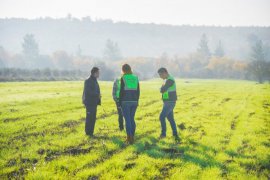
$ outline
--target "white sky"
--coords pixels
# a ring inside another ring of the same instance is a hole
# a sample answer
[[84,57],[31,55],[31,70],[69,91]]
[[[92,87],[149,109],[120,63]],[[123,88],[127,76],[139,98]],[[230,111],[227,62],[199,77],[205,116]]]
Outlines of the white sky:
[[30,18],[30,19],[49,16],[55,18],[66,17],[69,12],[74,17],[79,18],[89,16],[93,19],[99,18],[106,19],[111,19],[115,21],[123,21],[145,23],[155,23],[181,25],[183,24],[198,25],[245,26],[249,25],[264,26],[270,26],[270,0],[0,0],[0,18],[11,17]]

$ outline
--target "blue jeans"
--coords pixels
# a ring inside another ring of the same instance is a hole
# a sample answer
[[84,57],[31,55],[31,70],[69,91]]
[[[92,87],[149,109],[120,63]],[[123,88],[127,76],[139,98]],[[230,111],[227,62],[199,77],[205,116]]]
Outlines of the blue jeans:
[[123,113],[123,114],[125,121],[126,128],[126,132],[128,136],[134,136],[135,134],[136,124],[134,119],[136,111],[138,104],[137,102],[122,102],[122,107],[121,105]]
[[166,117],[170,123],[173,133],[174,136],[177,136],[177,130],[174,118],[173,110],[175,106],[175,102],[164,102],[163,104],[163,108],[161,113],[160,114],[161,130],[161,134],[162,136],[166,136]]

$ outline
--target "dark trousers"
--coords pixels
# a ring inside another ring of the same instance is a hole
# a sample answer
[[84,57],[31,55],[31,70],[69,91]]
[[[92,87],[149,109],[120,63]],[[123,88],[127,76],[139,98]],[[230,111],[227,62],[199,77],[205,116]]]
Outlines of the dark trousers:
[[162,112],[160,114],[161,131],[161,135],[166,136],[166,118],[167,118],[171,126],[173,133],[174,136],[177,136],[177,132],[176,123],[175,123],[173,110],[175,106],[175,102],[164,102]]
[[86,116],[85,129],[85,133],[88,135],[93,135],[94,131],[94,130],[96,119],[97,106],[86,106]]
[[135,134],[136,126],[135,119],[134,119],[136,111],[138,104],[137,102],[122,102],[122,106],[121,106],[123,111],[123,115],[125,119],[126,128],[126,132],[128,136],[134,136]]
[[121,131],[123,128],[123,118],[122,109],[119,103],[117,101],[116,104],[118,114],[118,118],[119,128]]

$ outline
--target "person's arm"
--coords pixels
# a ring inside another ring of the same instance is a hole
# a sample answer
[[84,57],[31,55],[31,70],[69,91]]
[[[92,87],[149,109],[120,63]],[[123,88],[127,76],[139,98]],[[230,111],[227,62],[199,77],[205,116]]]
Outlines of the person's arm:
[[139,103],[140,91],[140,85],[138,81],[138,86],[137,90],[138,94],[138,99],[137,99]]
[[82,102],[85,106],[85,83],[84,81],[84,85],[82,97]]
[[115,80],[113,86],[112,94],[114,101],[117,101],[116,93],[117,91],[117,80]]
[[98,105],[101,105],[101,98],[102,98],[99,84],[100,83],[96,82],[94,83],[96,87],[94,88],[99,90],[97,90],[98,98]]
[[121,84],[120,88],[119,101],[120,105],[121,104],[123,95],[124,93],[124,81],[122,77],[121,79]]
[[166,92],[169,88],[170,87],[175,83],[173,80],[170,79],[166,80],[166,81],[165,85],[162,86],[160,90],[161,94],[162,93]]

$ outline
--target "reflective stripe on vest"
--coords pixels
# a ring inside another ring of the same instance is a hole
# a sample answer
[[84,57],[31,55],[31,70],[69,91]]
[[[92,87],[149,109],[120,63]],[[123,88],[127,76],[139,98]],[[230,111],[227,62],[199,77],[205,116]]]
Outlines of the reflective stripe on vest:
[[138,86],[138,77],[135,75],[131,74],[127,74],[123,76],[123,80],[125,85],[124,88],[124,90],[137,90]]
[[119,98],[120,96],[121,82],[121,78],[117,78],[116,81],[117,88],[116,93],[116,98]]
[[168,100],[169,98],[169,92],[176,92],[176,84],[174,78],[171,76],[169,76],[167,80],[166,78],[165,85],[166,83],[166,81],[170,79],[170,80],[174,81],[173,85],[169,87],[167,91],[162,94],[162,99],[164,100]]

